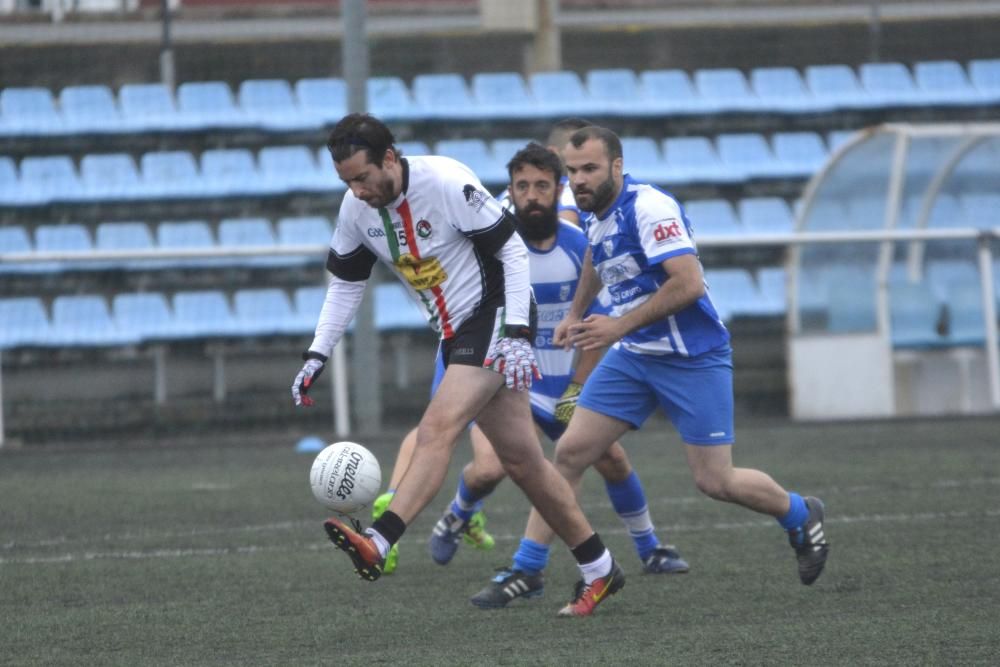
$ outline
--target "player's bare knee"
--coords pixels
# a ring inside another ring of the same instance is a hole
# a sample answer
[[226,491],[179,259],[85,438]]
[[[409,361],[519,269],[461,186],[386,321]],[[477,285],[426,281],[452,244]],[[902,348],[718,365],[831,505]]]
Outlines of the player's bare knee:
[[713,499],[724,501],[730,500],[725,478],[710,471],[695,471],[694,475],[694,479],[696,486],[700,492]]
[[608,450],[594,463],[594,467],[603,478],[608,481],[614,483],[620,482],[628,478],[632,471],[632,467],[623,447],[618,443],[616,443]]
[[553,460],[557,468],[561,471],[572,471],[579,472],[583,470],[593,463],[592,457],[585,448],[568,445],[563,445],[562,442],[556,448]]

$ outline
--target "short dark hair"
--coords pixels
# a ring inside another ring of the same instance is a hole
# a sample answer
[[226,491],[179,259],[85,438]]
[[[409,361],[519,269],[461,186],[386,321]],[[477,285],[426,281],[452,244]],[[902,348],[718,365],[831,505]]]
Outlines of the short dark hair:
[[334,127],[328,136],[327,147],[335,162],[340,162],[363,150],[367,153],[367,162],[380,165],[387,150],[391,149],[398,158],[399,154],[394,145],[395,139],[390,129],[380,120],[369,114],[353,113],[342,118]]
[[558,156],[552,151],[536,142],[530,142],[516,153],[507,164],[507,169],[509,177],[512,181],[514,172],[528,165],[536,167],[540,170],[550,172],[558,185],[562,175],[562,165]]
[[576,131],[569,139],[574,148],[579,148],[587,141],[593,139],[600,140],[604,145],[610,161],[624,157],[621,142],[618,136],[612,131],[606,128],[599,126],[589,126]]
[[593,126],[595,124],[583,118],[575,117],[570,117],[558,121],[553,124],[548,135],[547,142],[550,145],[559,145],[560,149],[568,140],[570,135],[576,131],[585,127]]

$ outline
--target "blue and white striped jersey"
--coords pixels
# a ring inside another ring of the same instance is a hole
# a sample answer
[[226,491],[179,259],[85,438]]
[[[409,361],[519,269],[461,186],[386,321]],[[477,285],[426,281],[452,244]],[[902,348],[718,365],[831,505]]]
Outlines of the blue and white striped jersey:
[[[554,329],[566,315],[576,291],[587,247],[587,238],[575,225],[561,221],[558,228],[556,242],[549,250],[541,251],[526,242],[529,253],[529,272],[538,312],[538,328],[534,345],[536,358],[543,380],[533,382],[530,392],[530,400],[536,411],[540,411],[549,416],[553,416],[555,403],[569,384],[573,374],[574,350],[567,351],[553,344]],[[600,304],[600,298],[591,306],[590,313],[609,314],[610,310],[609,304]]]
[[[613,316],[618,317],[640,306],[666,281],[667,275],[661,264],[664,260],[682,254],[697,254],[690,223],[678,202],[670,195],[649,184],[639,183],[626,174],[622,190],[603,218],[599,219],[593,214],[587,214],[586,225],[594,266],[610,295]],[[674,354],[687,357],[695,356],[728,344],[729,335],[706,290],[706,294],[682,311],[632,332],[616,345],[633,352],[648,354]]]

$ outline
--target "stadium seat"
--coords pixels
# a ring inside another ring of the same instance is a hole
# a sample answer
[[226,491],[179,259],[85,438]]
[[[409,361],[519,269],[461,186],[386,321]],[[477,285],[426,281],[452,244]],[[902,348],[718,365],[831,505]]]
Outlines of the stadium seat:
[[477,73],[472,78],[472,97],[477,110],[480,115],[491,118],[533,118],[539,115],[536,103],[529,93],[525,79],[517,72],[492,72],[490,73]]
[[179,130],[192,125],[184,121],[178,111],[172,92],[166,85],[159,83],[125,84],[119,89],[118,100],[124,124],[124,129],[134,131]]
[[[32,242],[26,229],[19,225],[0,226],[0,255],[11,253],[31,253],[33,249]],[[24,264],[0,261],[0,274],[27,273],[38,271],[38,267],[33,263]]]
[[301,112],[319,124],[327,124],[336,122],[347,113],[348,99],[347,83],[341,78],[305,78],[297,81],[294,86],[295,94]]
[[[159,224],[156,231],[157,247],[163,250],[188,250],[211,249],[215,248],[216,244],[211,230],[206,222],[197,220],[190,221],[166,221]],[[165,260],[165,266],[177,268],[191,267],[218,266],[231,263],[224,259],[216,258],[192,257]]]
[[304,113],[298,106],[290,84],[283,79],[249,79],[241,82],[237,94],[238,105],[246,114],[251,122],[255,123],[268,130],[285,131],[317,129],[319,125],[311,115]]
[[542,113],[551,116],[585,115],[593,112],[594,107],[587,94],[580,78],[575,72],[567,71],[554,71],[529,74],[529,86],[532,98],[536,101]]
[[927,284],[897,283],[889,283],[889,303],[891,340],[894,347],[901,348],[920,348],[940,345],[946,342],[946,338],[939,333],[937,329],[941,314],[942,305]]
[[744,235],[746,230],[740,225],[732,206],[728,201],[720,199],[689,200],[684,206],[685,212],[694,229],[695,238],[717,236]]
[[970,81],[962,65],[954,61],[928,61],[914,64],[914,79],[920,99],[923,104],[946,106],[961,106],[978,105],[983,103],[982,97]]
[[[149,251],[154,249],[153,237],[149,226],[143,222],[102,222],[97,225],[95,239],[95,248],[100,251]],[[131,269],[153,268],[157,265],[150,260],[133,260],[124,259],[108,263]]]
[[623,153],[624,170],[638,180],[655,184],[665,184],[668,174],[665,163],[656,141],[649,137],[621,137]]
[[200,164],[200,171],[206,194],[225,196],[258,196],[268,194],[272,191],[265,187],[265,182],[258,170],[252,153],[246,149],[211,149],[201,153]]
[[695,183],[734,183],[743,179],[743,174],[735,171],[723,164],[710,139],[706,137],[673,137],[663,140],[663,152],[667,169],[666,182],[672,185]]
[[[309,245],[313,244],[319,247],[326,247],[330,242],[332,235],[332,229],[328,219],[320,216],[305,216],[301,217],[289,217],[281,218],[277,224],[277,244],[286,246],[295,245]],[[318,258],[325,260],[325,256]]]
[[497,139],[491,142],[491,149],[493,154],[498,161],[504,165],[504,171],[505,177],[507,177],[506,166],[507,162],[520,150],[526,146],[533,140],[528,138],[513,138],[509,139]]
[[52,93],[47,88],[35,87],[7,87],[0,91],[0,133],[12,135],[36,135],[59,134],[66,132],[63,120],[57,109]]
[[750,234],[790,234],[794,229],[794,218],[788,205],[783,199],[776,197],[760,197],[758,198],[745,198],[738,201],[737,206],[739,219],[743,228]]
[[[331,191],[338,182],[334,175],[328,176],[319,170],[312,151],[307,146],[268,146],[261,149],[258,155],[261,181],[265,190],[277,192],[312,191]],[[329,154],[325,153],[328,162]]]
[[670,115],[677,114],[692,114],[704,112],[709,106],[702,101],[689,76],[685,71],[677,69],[647,70],[639,74],[639,93],[638,104],[645,113]]
[[739,174],[745,179],[780,177],[784,175],[782,167],[778,162],[764,136],[756,133],[724,133],[716,136],[716,145],[721,161],[731,172]]
[[21,203],[23,199],[23,194],[20,187],[16,165],[12,158],[5,156],[0,156],[0,203],[11,205]]
[[204,196],[206,191],[193,156],[186,151],[156,151],[143,154],[140,160],[140,170],[142,174],[143,188],[147,195],[154,198],[194,198]]
[[876,331],[875,282],[870,272],[854,270],[847,266],[839,266],[827,271],[827,280],[826,285],[828,312],[828,330],[832,333],[867,333]]
[[204,129],[221,128],[248,127],[252,123],[246,113],[236,105],[229,85],[221,81],[207,81],[203,82],[182,82],[177,89],[178,110],[185,120],[193,125]]
[[[296,328],[304,332],[314,331],[322,308],[325,301],[327,290],[326,286],[306,286],[295,288],[293,296],[293,303],[294,317],[297,322]],[[353,329],[353,319],[348,329]]]
[[76,171],[73,161],[69,156],[60,155],[58,156],[31,156],[23,158],[20,164],[20,173],[21,201],[25,203],[40,204],[71,201],[80,201],[84,199],[84,190]]
[[51,326],[44,304],[39,297],[13,297],[11,298],[0,298],[0,321],[3,325],[0,329],[0,350],[24,347],[44,346],[50,343],[52,333]]
[[[261,247],[274,248],[276,241],[270,221],[264,218],[229,218],[221,220],[218,227],[218,241],[221,248]],[[288,258],[269,255],[235,257],[233,262],[242,265],[269,267],[289,264]]]
[[763,267],[757,271],[758,289],[761,297],[760,310],[762,315],[784,315],[787,310],[787,279],[786,270],[782,267]]
[[293,313],[290,301],[284,290],[277,288],[239,289],[234,296],[234,310],[237,322],[246,335],[262,336],[280,334],[294,334],[311,333],[315,327],[315,321],[311,327],[304,329]]
[[744,315],[760,315],[763,304],[760,293],[747,269],[710,269],[705,271],[705,279],[710,297],[721,319],[725,322],[731,321],[735,316]]
[[863,63],[859,69],[860,80],[863,87],[868,93],[870,101],[876,106],[887,107],[914,106],[920,103],[921,99],[912,76],[906,66],[897,62]]
[[695,71],[693,79],[695,88],[702,102],[707,108],[716,112],[753,111],[760,109],[760,101],[750,87],[745,76],[740,70],[732,68],[720,68],[718,69],[700,69]]
[[861,86],[853,69],[846,65],[832,64],[808,66],[805,70],[805,79],[809,90],[819,103],[826,108],[841,109],[851,109],[868,108],[872,106],[872,102],[869,98],[866,90]]
[[121,331],[112,319],[104,297],[97,295],[59,295],[52,301],[52,343],[64,346],[113,346],[136,343],[139,339],[134,333]]
[[475,106],[464,78],[459,74],[420,74],[414,77],[412,87],[414,99],[424,117],[432,119],[470,119],[480,115]]
[[104,85],[85,85],[81,86],[68,86],[60,91],[59,102],[64,123],[68,131],[76,133],[87,133],[91,132],[112,133],[121,132],[123,128],[123,120],[114,96],[110,88]]
[[427,155],[433,154],[430,148],[424,141],[402,141],[396,143],[396,148],[400,151],[403,156]]
[[[81,224],[66,224],[52,225],[45,224],[35,227],[35,240],[34,244],[36,252],[60,252],[89,253],[93,248],[91,237],[86,227]],[[51,271],[57,271],[80,268],[87,269],[101,268],[97,263],[85,261],[58,261],[50,264],[46,261],[45,268]]]
[[421,330],[427,328],[427,321],[423,314],[407,293],[404,287],[398,282],[379,284],[375,289],[375,326],[380,331],[417,329]]
[[838,130],[830,132],[827,136],[827,144],[831,154],[849,142],[860,136],[860,132],[856,130]]
[[802,76],[797,69],[790,67],[759,67],[751,70],[750,75],[751,88],[759,99],[760,109],[773,112],[794,113],[808,113],[826,110],[806,86]]
[[143,184],[134,160],[131,155],[124,153],[116,154],[88,154],[81,159],[80,166],[81,181],[88,199],[101,200],[127,200],[140,198],[144,196]]
[[947,290],[948,324],[948,342],[953,345],[962,346],[973,345],[977,346],[983,344],[985,340],[985,322],[982,301],[982,292],[978,282],[969,282],[952,283]]
[[329,191],[344,191],[347,189],[346,185],[340,178],[335,169],[331,154],[326,146],[321,146],[316,151],[315,155],[318,174],[322,189]]
[[173,315],[164,295],[159,293],[122,293],[114,296],[112,300],[112,309],[113,319],[118,330],[140,342],[171,339],[175,337],[175,325]]
[[968,61],[967,70],[972,84],[986,102],[994,103],[1000,100],[1000,58],[995,59],[981,59]]
[[181,291],[174,294],[172,301],[174,315],[175,331],[179,336],[196,337],[227,337],[243,334],[242,328],[233,315],[229,302],[223,292],[216,290],[198,290],[196,291]]
[[630,69],[597,69],[588,71],[585,76],[585,87],[594,109],[593,113],[625,115],[645,111],[637,102],[640,98],[639,84],[636,74]]
[[412,96],[404,81],[398,77],[372,77],[367,80],[367,89],[368,107],[373,115],[388,122],[394,121],[413,120],[422,117],[422,111],[417,109]]
[[1000,194],[991,193],[987,194],[972,193],[963,195],[959,198],[964,220],[970,225],[982,229],[986,229],[1000,227]]
[[782,174],[788,177],[810,177],[818,171],[826,161],[828,155],[826,146],[819,134],[812,132],[778,132],[772,136],[771,141],[778,168]]
[[484,184],[489,183],[503,183],[507,181],[507,175],[503,165],[495,157],[484,141],[479,139],[439,140],[435,146],[435,154],[450,157],[464,164],[472,170]]

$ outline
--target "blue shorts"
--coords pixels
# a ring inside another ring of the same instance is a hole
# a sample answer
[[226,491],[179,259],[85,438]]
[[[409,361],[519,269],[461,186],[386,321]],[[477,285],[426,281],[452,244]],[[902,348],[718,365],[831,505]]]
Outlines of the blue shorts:
[[685,442],[694,445],[732,444],[734,440],[732,361],[731,349],[727,347],[692,358],[639,354],[616,348],[610,349],[585,383],[577,405],[628,423],[637,430],[657,407],[661,406]]

